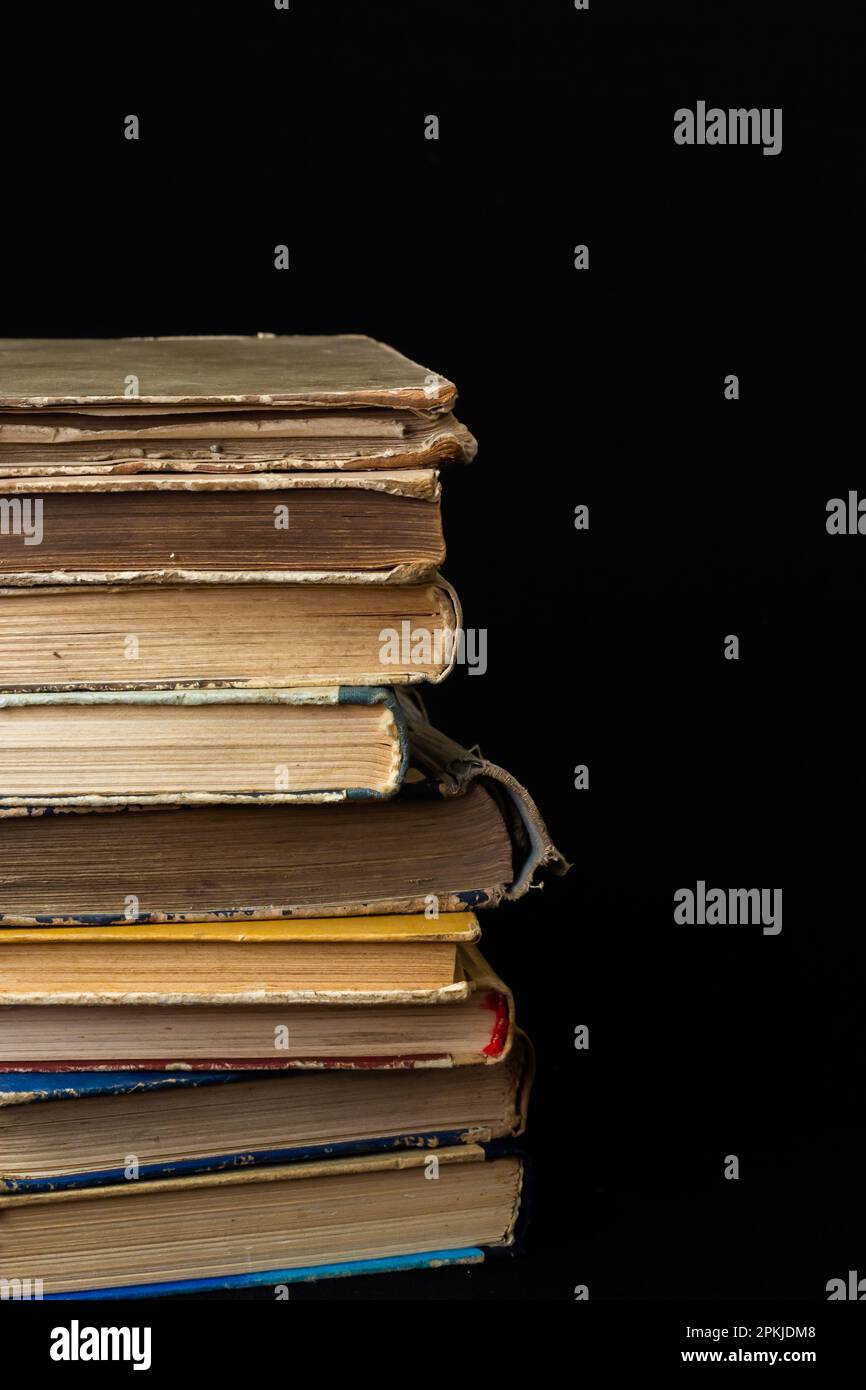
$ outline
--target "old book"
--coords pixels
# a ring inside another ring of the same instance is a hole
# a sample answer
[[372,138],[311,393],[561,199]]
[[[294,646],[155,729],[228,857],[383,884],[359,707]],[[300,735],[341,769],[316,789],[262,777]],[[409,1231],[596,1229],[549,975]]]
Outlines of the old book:
[[0,925],[99,925],[130,920],[129,895],[135,895],[136,920],[143,923],[284,918],[466,910],[520,897],[546,872],[561,874],[569,867],[553,843],[531,795],[508,772],[428,726],[420,703],[399,696],[395,702],[409,733],[408,768],[400,795],[392,801],[331,797],[326,804],[264,804],[264,796],[254,801],[254,811],[232,804],[197,806],[143,809],[117,798],[115,805],[102,798],[98,815],[54,795],[0,807]]
[[434,1264],[481,1260],[486,1249],[512,1245],[520,1207],[523,1167],[518,1155],[467,1143],[437,1152],[437,1181],[428,1181],[430,1156],[423,1152],[383,1154],[48,1193],[18,1193],[0,1197],[0,1243],[5,1269],[39,1281],[47,1298],[101,1290],[142,1295],[255,1283],[283,1284],[294,1278],[322,1278],[425,1263]]
[[0,339],[0,409],[27,411],[98,405],[126,408],[228,405],[232,408],[307,410],[363,408],[441,412],[451,409],[457,394],[452,382],[365,335],[258,336],[132,338],[128,339]]
[[389,689],[381,687],[331,687],[319,689],[211,691],[142,691],[0,694],[0,807],[145,805],[344,800],[349,797],[388,796],[397,790],[406,770],[407,750],[402,714]]
[[97,690],[192,687],[264,689],[297,686],[398,684],[445,678],[458,651],[461,616],[455,592],[441,579],[435,583],[404,585],[364,585],[234,583],[121,585],[105,589],[66,584],[43,587],[0,588],[0,687],[7,691]]
[[438,475],[432,470],[406,470],[401,473],[224,474],[214,478],[198,474],[53,477],[40,479],[5,478],[0,486],[0,575],[5,583],[111,582],[180,579],[191,582],[264,577],[280,582],[331,579],[340,582],[416,582],[434,575],[444,558]]
[[223,1004],[346,1001],[377,1004],[393,994],[424,1002],[468,993],[458,962],[458,945],[475,942],[481,934],[473,913],[454,913],[430,920],[421,915],[255,922],[237,926],[217,922],[154,926],[131,924],[88,928],[10,929],[0,932],[0,1004]]
[[331,991],[321,1003],[285,995],[285,1003],[207,1003],[201,994],[193,1003],[67,1003],[58,994],[44,993],[39,1004],[0,1004],[0,1071],[151,1069],[155,1070],[320,1067],[367,1068],[462,1065],[503,1060],[510,1048],[513,1034],[513,1001],[507,987],[492,973],[475,946],[460,946],[454,983],[428,994],[422,1003],[411,989],[393,990],[379,1003],[360,998],[357,991]]
[[410,740],[410,766],[400,795],[393,800],[343,800],[320,805],[255,805],[254,810],[230,804],[164,809],[131,809],[122,804],[97,813],[80,813],[56,798],[0,810],[0,925],[99,925],[130,920],[129,894],[134,894],[137,922],[263,919],[429,911],[447,912],[487,906],[522,896],[544,871],[560,874],[569,866],[554,845],[530,794],[509,773],[414,720]]
[[518,1032],[511,1053],[501,1066],[357,1071],[224,1072],[0,1073],[0,1192],[25,1192],[124,1182],[123,1154],[136,1154],[139,1180],[234,1168],[305,1161],[351,1154],[425,1148],[432,1151],[451,1145],[486,1142],[518,1135],[524,1130],[534,1060],[528,1040]]
[[437,469],[450,463],[471,461],[477,449],[472,435],[453,415],[417,410],[354,410],[338,411],[232,410],[227,407],[187,407],[172,414],[157,407],[131,408],[134,403],[121,407],[85,407],[55,411],[0,411],[0,477],[44,477],[82,474],[181,473],[221,474],[266,471],[310,471],[345,472],[406,469]]
[[453,384],[377,342],[359,335],[282,337],[245,337],[108,340],[0,340],[0,478],[74,477],[82,474],[311,472],[345,473],[430,469],[474,457],[475,439],[450,413],[456,394]]

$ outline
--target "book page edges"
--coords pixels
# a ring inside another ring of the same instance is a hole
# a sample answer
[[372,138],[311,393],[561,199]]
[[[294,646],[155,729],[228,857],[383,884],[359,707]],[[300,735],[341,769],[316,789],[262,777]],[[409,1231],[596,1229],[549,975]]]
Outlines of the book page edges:
[[140,450],[132,445],[81,445],[75,458],[67,444],[58,457],[56,446],[46,445],[44,459],[31,457],[39,446],[29,445],[24,458],[13,463],[12,454],[25,452],[14,444],[0,445],[0,479],[72,478],[87,473],[103,476],[129,476],[137,473],[200,474],[206,478],[272,472],[280,474],[330,472],[351,473],[368,471],[431,469],[472,462],[477,453],[477,442],[466,427],[451,417],[451,423],[432,432],[422,445],[383,446],[370,453],[353,449],[320,456],[305,454],[282,439],[271,439],[254,452],[250,441],[243,452],[233,451],[231,439],[223,442],[219,454],[185,440],[184,447],[150,443]]
[[402,562],[386,570],[218,570],[154,569],[98,571],[74,571],[61,569],[50,571],[17,571],[3,572],[0,581],[5,588],[73,588],[78,586],[211,584],[257,584],[374,585],[409,585],[433,581],[442,582],[437,572],[445,551],[432,560]]
[[32,477],[15,475],[1,479],[0,492],[5,495],[19,494],[92,494],[165,491],[206,493],[217,492],[340,490],[372,491],[439,504],[441,497],[441,484],[438,472],[432,469],[408,468],[400,472],[298,472],[279,474],[264,472],[230,473],[212,475],[200,473],[174,474],[162,472],[150,477],[146,472],[90,475],[86,474],[41,476],[36,483]]
[[326,990],[268,990],[264,989],[199,993],[106,990],[102,991],[45,991],[17,992],[0,988],[0,1007],[84,1007],[88,1008],[137,1007],[239,1007],[285,1005],[371,1008],[382,1006],[416,1005],[422,1007],[461,1002],[469,998],[470,986],[464,979],[433,989],[365,990],[334,989]]
[[[473,993],[484,991],[504,1001],[507,1022],[494,1021],[485,1061],[500,1061],[509,1054],[514,1030],[514,1007],[511,992],[493,972],[473,945],[457,946],[458,958],[455,982],[432,989],[358,990],[253,990],[200,993],[104,990],[100,991],[35,991],[20,993],[10,990],[0,990],[0,1007],[184,1007],[313,1006],[372,1008],[383,1006],[417,1005],[424,1007],[463,1002]],[[470,1056],[477,1061],[474,1051]]]
[[[145,683],[134,681],[88,682],[43,684],[30,690],[18,691],[10,681],[6,687],[15,693],[48,694],[79,691],[96,693],[166,691],[181,693],[185,691],[288,691],[306,689],[287,680],[274,680],[263,686],[260,679],[251,678],[246,680],[194,679],[186,681]],[[415,684],[426,680],[433,684],[443,681],[454,667],[458,649],[457,634],[462,626],[462,611],[458,596],[452,585],[440,574],[435,573],[427,580],[435,590],[437,634],[441,626],[443,650],[448,659],[431,672],[388,669],[388,685]],[[26,576],[12,576],[13,587],[2,587],[8,576],[0,577],[0,599],[12,599],[27,595],[32,587],[47,597],[67,594],[74,587],[68,575],[61,585],[20,583]],[[259,575],[233,573],[224,582],[254,585],[268,580]],[[354,688],[382,686],[385,667],[370,673],[367,680],[356,680]],[[91,576],[93,583],[104,586],[107,593],[126,588],[126,584],[114,585],[109,576]],[[335,680],[330,684],[312,688],[326,690],[338,689],[343,682]],[[178,581],[165,578],[165,587],[172,587]],[[332,575],[327,582],[337,582]],[[141,578],[134,583],[143,585]]]
[[105,794],[89,793],[61,796],[39,796],[0,793],[0,820],[6,808],[88,808],[241,804],[268,805],[298,803],[318,804],[353,799],[388,799],[398,791],[408,766],[409,749],[405,718],[390,688],[381,685],[290,688],[217,689],[123,690],[0,693],[0,708],[61,705],[127,705],[184,706],[252,703],[298,705],[382,704],[390,725],[392,756],[383,787],[289,792],[231,792],[227,791]]

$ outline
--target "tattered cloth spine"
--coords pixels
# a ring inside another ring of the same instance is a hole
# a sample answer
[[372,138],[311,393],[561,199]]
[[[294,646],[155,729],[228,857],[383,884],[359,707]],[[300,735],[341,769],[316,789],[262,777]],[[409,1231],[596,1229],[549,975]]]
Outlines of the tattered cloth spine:
[[[554,844],[538,809],[528,791],[506,770],[484,758],[478,748],[467,749],[430,725],[422,699],[417,692],[403,689],[395,692],[395,698],[405,718],[414,766],[427,773],[430,787],[441,797],[461,795],[474,779],[482,780],[509,814],[510,827],[515,848],[523,856],[513,882],[503,888],[501,896],[508,899],[516,899],[524,895],[535,882],[538,871],[547,870],[557,875],[564,875],[572,867]],[[480,906],[485,904],[470,900],[472,895],[460,895],[460,907]]]

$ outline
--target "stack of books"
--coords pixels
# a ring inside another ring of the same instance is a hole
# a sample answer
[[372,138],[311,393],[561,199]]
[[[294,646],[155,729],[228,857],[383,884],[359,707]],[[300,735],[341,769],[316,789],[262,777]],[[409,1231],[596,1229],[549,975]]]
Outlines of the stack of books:
[[439,467],[472,459],[475,441],[453,415],[453,384],[364,336],[0,342],[0,1274],[7,1288],[38,1286],[46,1298],[115,1297],[260,1284],[480,1260],[488,1250],[514,1248],[524,1168],[513,1142],[524,1128],[533,1052],[515,1025],[513,995],[481,957],[476,911],[521,896],[544,871],[566,868],[528,794],[508,773],[430,727],[416,685],[446,677],[460,649],[460,605],[437,569],[444,557]]

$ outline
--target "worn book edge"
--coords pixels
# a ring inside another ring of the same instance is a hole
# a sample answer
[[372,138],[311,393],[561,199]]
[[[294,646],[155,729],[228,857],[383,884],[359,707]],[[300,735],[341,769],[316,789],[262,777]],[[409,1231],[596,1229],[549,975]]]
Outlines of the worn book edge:
[[131,689],[103,691],[0,692],[0,710],[7,707],[74,705],[98,706],[125,705],[174,706],[268,704],[334,706],[344,704],[385,705],[392,721],[393,757],[386,789],[349,787],[332,791],[321,790],[261,792],[183,792],[111,795],[97,793],[50,796],[0,794],[0,819],[8,809],[31,813],[31,809],[108,808],[131,806],[169,807],[224,804],[269,805],[299,803],[314,804],[350,800],[387,799],[399,789],[408,767],[409,749],[405,720],[391,688],[382,686],[327,686],[242,689],[181,689],[153,690]]

